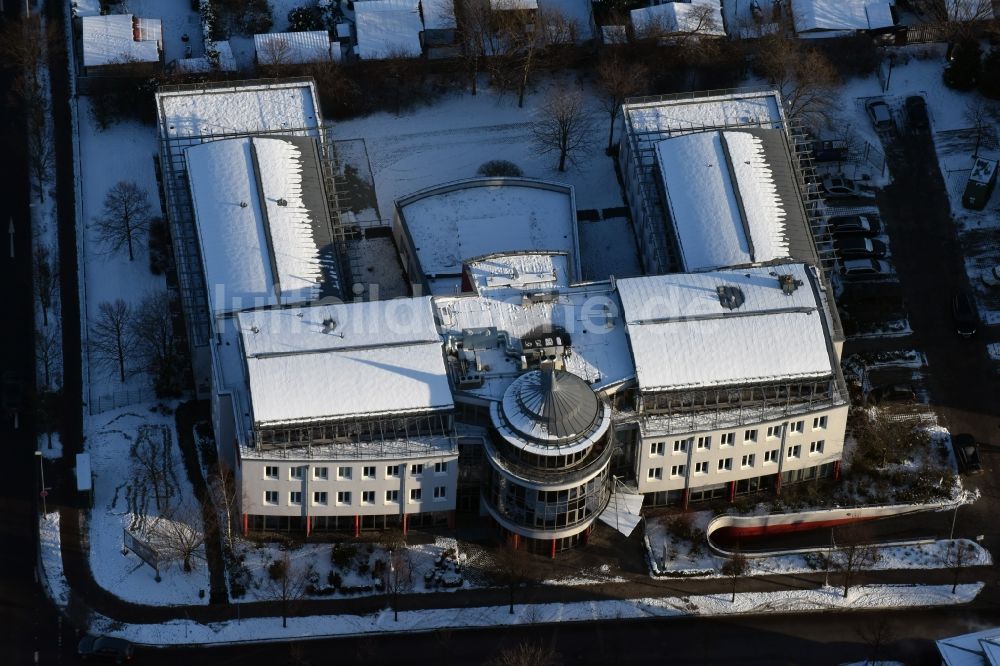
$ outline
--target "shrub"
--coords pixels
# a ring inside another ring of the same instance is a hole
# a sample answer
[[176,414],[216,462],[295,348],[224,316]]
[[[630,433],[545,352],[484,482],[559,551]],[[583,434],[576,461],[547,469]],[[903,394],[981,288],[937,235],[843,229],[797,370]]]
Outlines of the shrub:
[[339,573],[334,571],[330,571],[327,578],[328,585],[334,588],[339,588],[342,583],[342,578]]
[[487,177],[518,177],[523,176],[523,171],[515,163],[505,160],[491,160],[481,165],[477,171],[477,175]]
[[282,560],[276,560],[269,565],[267,569],[270,579],[274,581],[281,581],[286,575],[286,571],[285,562]]
[[356,556],[357,548],[352,545],[336,544],[331,551],[331,563],[339,568],[344,568],[350,566]]
[[310,7],[300,6],[290,10],[287,15],[289,26],[288,30],[292,32],[299,31],[311,31],[323,29],[323,25],[321,13],[319,7]]
[[692,534],[693,520],[691,514],[683,513],[675,516],[669,520],[667,527],[670,534],[676,538],[681,539],[688,540],[692,538]]

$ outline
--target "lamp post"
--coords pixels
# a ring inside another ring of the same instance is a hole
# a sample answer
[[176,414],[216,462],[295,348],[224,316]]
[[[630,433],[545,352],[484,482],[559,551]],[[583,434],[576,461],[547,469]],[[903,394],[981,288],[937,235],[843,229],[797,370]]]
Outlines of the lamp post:
[[46,502],[47,490],[45,486],[44,473],[43,456],[41,450],[36,450],[35,453],[39,461],[39,465],[41,484],[41,490],[39,494],[42,500],[43,510],[43,516],[47,514],[47,507]]
[[962,503],[956,503],[953,514],[949,536],[949,540],[953,540],[957,518],[958,510]]

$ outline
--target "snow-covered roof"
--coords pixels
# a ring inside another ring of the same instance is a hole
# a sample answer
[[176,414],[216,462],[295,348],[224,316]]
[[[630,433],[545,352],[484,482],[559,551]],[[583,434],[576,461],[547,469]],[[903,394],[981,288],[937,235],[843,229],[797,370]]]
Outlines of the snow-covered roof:
[[495,11],[518,10],[537,10],[539,6],[538,0],[490,0],[491,9]]
[[571,281],[578,281],[579,250],[573,189],[569,186],[524,178],[478,178],[432,187],[404,197],[396,201],[397,216],[408,234],[421,269],[433,294],[452,294],[459,283],[463,261],[490,254],[518,252],[552,253],[563,252],[571,259]]
[[71,9],[73,17],[97,16],[101,15],[101,5],[100,0],[71,0]]
[[689,2],[670,2],[631,10],[630,17],[635,33],[640,36],[661,36],[679,33],[684,34],[695,34],[709,36],[725,36],[720,3],[716,0],[693,0]]
[[[206,56],[194,58],[190,58],[178,59],[173,63],[179,72],[194,73],[200,73],[212,71],[213,65],[211,60]],[[212,43],[219,55],[218,60],[218,69],[221,71],[237,71],[237,65],[228,39]]]
[[445,30],[457,28],[455,13],[455,4],[454,0],[420,0],[423,16],[424,27],[428,30]]
[[477,294],[484,295],[491,291],[518,288],[527,290],[552,289],[569,286],[571,279],[569,257],[564,253],[553,254],[547,253],[506,253],[490,255],[466,262],[466,271]]
[[237,315],[246,358],[254,423],[260,425],[281,425],[334,420],[360,416],[451,409],[453,404],[430,297],[247,311]]
[[674,135],[711,128],[721,129],[741,125],[758,125],[777,128],[784,127],[785,120],[778,91],[772,90],[756,91],[752,90],[712,96],[659,98],[630,100],[623,105],[623,115],[628,129],[641,141],[654,141]]
[[890,27],[894,25],[890,9],[890,3],[884,0],[791,0],[791,6],[796,32],[825,31],[846,31],[871,30]]
[[362,59],[383,59],[393,57],[418,57],[423,52],[419,34],[423,29],[418,6],[420,0],[365,0],[354,5],[358,55]]
[[159,46],[162,41],[162,25],[160,19],[141,19],[130,14],[117,14],[101,16],[82,16],[81,21],[83,60],[84,67],[90,67],[120,64],[131,62],[150,63],[159,61]]
[[574,36],[577,41],[585,41],[594,38],[592,11],[592,5],[590,0],[538,0],[538,7],[543,12],[547,12],[550,16],[554,15],[569,22],[572,26]]
[[945,666],[1000,666],[1000,628],[995,627],[981,631],[937,640],[936,645]]
[[[804,264],[789,264],[756,268],[621,279],[617,282],[640,390],[668,390],[747,385],[777,381],[831,377],[834,373],[821,304],[816,295],[814,277]],[[717,288],[736,287],[744,301],[732,310],[723,306]],[[777,275],[788,274],[800,284],[791,294],[784,293]]]
[[[568,339],[571,353],[563,359],[565,369],[583,379],[596,390],[617,385],[635,375],[623,324],[619,316],[620,306],[612,287],[606,283],[592,283],[566,288],[560,288],[554,298],[535,301],[524,297],[530,292],[514,286],[504,290],[498,288],[483,296],[435,297],[434,303],[442,336],[462,337],[467,330],[494,327],[497,331],[506,333],[515,351],[519,351],[519,340],[533,338],[557,330]],[[501,344],[490,344],[476,352],[483,383],[482,387],[462,388],[462,392],[490,400],[501,400],[508,385],[519,375],[518,366]]]
[[216,315],[254,306],[308,302],[334,293],[339,286],[331,249],[332,239],[313,139],[298,137],[262,138],[247,137],[203,143],[187,148],[185,152],[210,307]]
[[319,128],[322,124],[313,81],[294,81],[257,84],[220,85],[216,84],[203,87],[160,90],[155,94],[160,110],[160,135],[167,138],[195,137],[227,133],[246,133],[303,128]]
[[254,41],[255,51],[258,64],[272,65],[297,64],[331,60],[333,58],[329,34],[326,30],[312,31],[254,34]]
[[681,135],[660,141],[656,146],[670,217],[685,269],[691,271],[769,261],[789,257],[789,246],[785,231],[785,212],[760,138],[747,131],[724,131]]

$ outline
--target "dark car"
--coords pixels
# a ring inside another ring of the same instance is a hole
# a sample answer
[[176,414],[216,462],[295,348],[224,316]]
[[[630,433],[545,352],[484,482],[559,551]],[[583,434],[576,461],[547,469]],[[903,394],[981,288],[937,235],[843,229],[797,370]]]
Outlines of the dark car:
[[920,96],[911,96],[906,98],[905,103],[906,114],[909,127],[914,130],[925,130],[929,128],[929,119],[924,98]]
[[874,194],[870,190],[862,189],[854,180],[844,177],[828,176],[823,178],[820,184],[820,189],[824,196],[828,198],[874,198]]
[[78,647],[78,654],[82,659],[95,658],[113,661],[120,664],[133,658],[133,647],[131,643],[123,639],[105,636],[86,635],[80,641]]
[[956,331],[959,335],[965,338],[969,338],[975,335],[980,323],[978,312],[975,303],[969,293],[965,292],[960,292],[955,294],[952,300],[952,311],[953,319]]
[[911,385],[907,384],[892,384],[873,387],[868,394],[868,401],[878,404],[888,402],[905,403],[917,402],[917,396]]
[[881,223],[875,215],[863,215],[832,216],[827,221],[830,233],[838,240],[843,237],[853,236],[870,237],[877,236],[881,231]]
[[958,460],[962,470],[968,474],[977,474],[983,471],[980,459],[978,444],[972,435],[966,433],[955,436],[953,443]]
[[886,256],[887,250],[886,244],[879,240],[860,236],[844,236],[837,239],[834,244],[834,248],[839,257],[844,260],[851,259],[882,258]]

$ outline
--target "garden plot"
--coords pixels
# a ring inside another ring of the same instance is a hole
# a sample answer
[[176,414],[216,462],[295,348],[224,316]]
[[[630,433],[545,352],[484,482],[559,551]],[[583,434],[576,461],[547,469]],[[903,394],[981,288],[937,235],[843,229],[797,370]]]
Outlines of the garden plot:
[[[206,604],[209,583],[202,539],[201,509],[194,501],[194,492],[186,476],[174,428],[172,409],[145,404],[106,412],[89,419],[87,445],[94,476],[94,503],[88,525],[90,564],[96,583],[123,600],[150,605]],[[133,553],[123,554],[123,530],[128,530],[158,550],[162,562],[158,571],[162,580],[157,582],[154,570]],[[184,572],[185,555],[194,570]]]
[[[387,586],[401,593],[422,593],[474,588],[485,586],[488,580],[483,557],[477,550],[468,551],[453,538],[439,537],[433,543],[412,545],[398,544],[391,548],[387,544],[372,543],[310,544],[288,547],[273,543],[259,544],[243,541],[236,547],[237,568],[231,574],[231,595],[242,601],[259,601],[280,599],[291,589],[295,598],[345,598],[386,594]],[[289,586],[282,585],[288,576]]]

